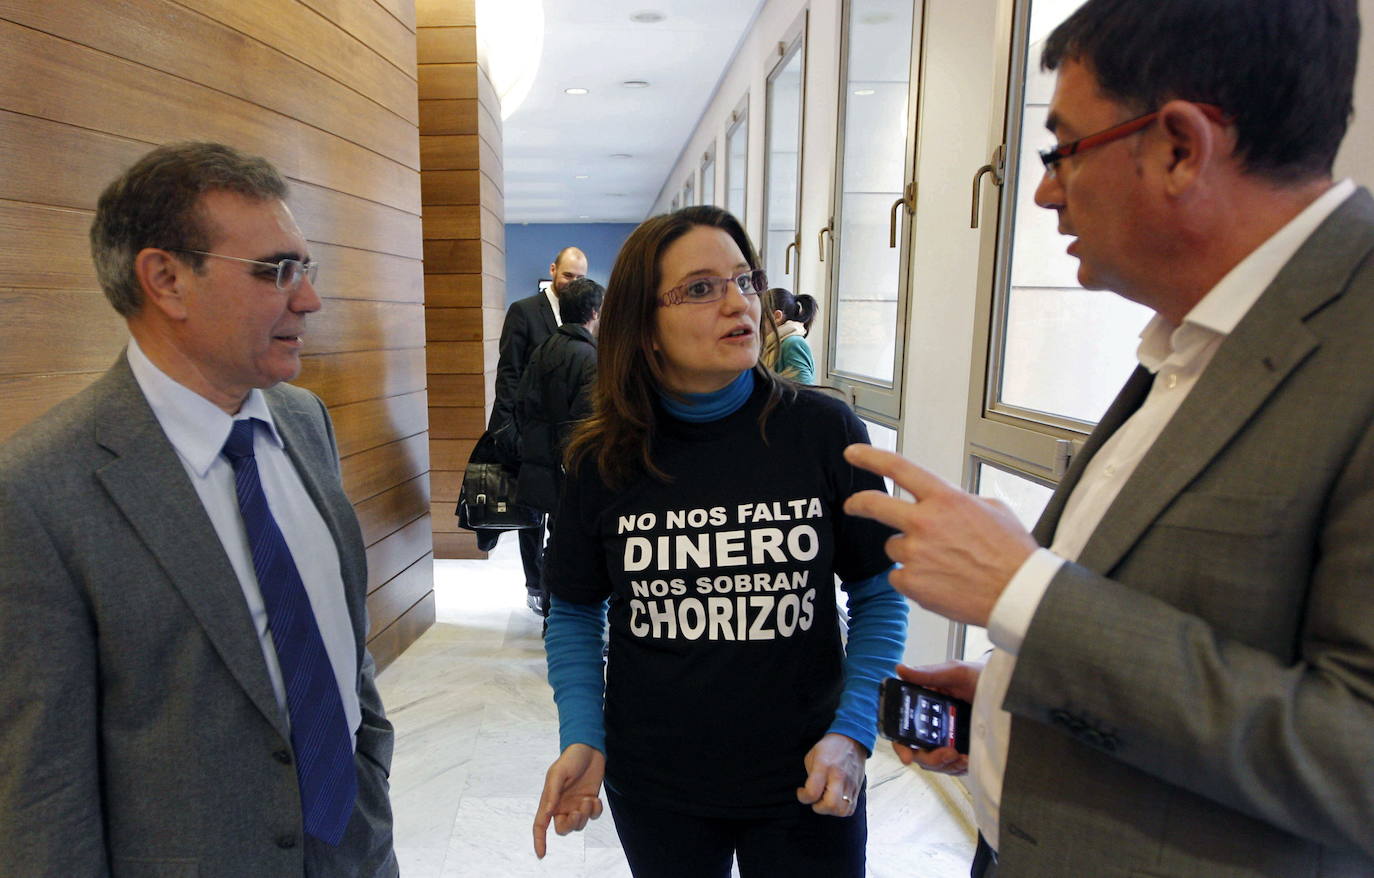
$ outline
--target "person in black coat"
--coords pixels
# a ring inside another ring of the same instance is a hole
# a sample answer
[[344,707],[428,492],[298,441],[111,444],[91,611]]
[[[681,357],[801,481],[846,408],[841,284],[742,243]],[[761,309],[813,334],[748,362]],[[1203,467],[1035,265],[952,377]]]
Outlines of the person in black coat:
[[[547,512],[549,533],[555,528],[553,513],[557,508],[564,480],[563,457],[573,425],[591,413],[590,390],[596,376],[596,333],[605,289],[588,277],[570,281],[558,295],[562,325],[534,351],[518,385],[513,410],[513,431],[521,464],[515,500]],[[541,582],[540,609],[547,615],[548,592]]]
[[[505,444],[501,442],[503,430],[510,429],[517,392],[523,374],[534,350],[557,330],[560,322],[555,306],[556,297],[571,282],[586,275],[588,266],[586,255],[577,247],[567,247],[560,251],[549,269],[552,280],[551,289],[515,301],[507,311],[500,338],[494,403],[487,430],[498,438],[498,444],[514,446],[513,434]],[[517,530],[527,588],[531,608],[537,608],[544,527]],[[505,461],[513,467],[521,463],[517,457]]]

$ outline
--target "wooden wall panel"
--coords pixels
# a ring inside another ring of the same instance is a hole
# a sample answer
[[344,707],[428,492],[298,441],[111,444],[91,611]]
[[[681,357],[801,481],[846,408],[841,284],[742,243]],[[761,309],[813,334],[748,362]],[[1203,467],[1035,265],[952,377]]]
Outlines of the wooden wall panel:
[[504,299],[504,243],[499,101],[477,56],[474,0],[419,0],[416,6],[421,177],[427,337],[426,359],[432,393],[429,400],[431,433],[430,451],[432,485],[444,485],[443,496],[435,496],[431,509],[435,558],[480,557],[471,534],[459,535],[453,509],[459,480],[473,445],[486,426],[494,368],[486,353],[499,336],[500,324],[485,317],[487,302]]
[[[322,396],[333,414],[345,481],[368,546],[374,651],[383,666],[433,622],[424,280],[414,0],[64,0],[58,3],[0,0],[0,150],[6,170],[0,181],[0,440],[98,378],[122,350],[128,331],[101,294],[89,258],[88,230],[98,194],[113,177],[157,143],[191,139],[219,140],[272,160],[292,185],[289,202],[322,267],[318,286],[324,307],[308,319],[301,384]],[[482,185],[475,177],[465,185],[476,201]]]

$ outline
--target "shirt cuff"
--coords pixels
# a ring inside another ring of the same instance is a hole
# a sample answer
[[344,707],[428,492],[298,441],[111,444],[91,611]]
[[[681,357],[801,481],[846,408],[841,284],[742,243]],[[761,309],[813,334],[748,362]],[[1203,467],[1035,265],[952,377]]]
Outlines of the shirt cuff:
[[1012,578],[994,606],[989,618],[988,635],[994,645],[1012,655],[1017,655],[1041,600],[1051,581],[1065,561],[1048,550],[1041,547],[1030,555]]

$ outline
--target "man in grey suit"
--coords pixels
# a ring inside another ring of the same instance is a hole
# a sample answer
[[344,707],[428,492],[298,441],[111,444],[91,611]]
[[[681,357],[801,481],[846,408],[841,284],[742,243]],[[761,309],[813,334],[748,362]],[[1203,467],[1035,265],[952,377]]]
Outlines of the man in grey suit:
[[129,326],[129,346],[105,375],[0,446],[0,650],[7,662],[0,695],[0,874],[18,876],[312,876],[395,876],[387,779],[393,740],[373,679],[375,667],[365,648],[365,557],[360,529],[342,487],[332,425],[318,397],[282,382],[296,377],[307,316],[320,308],[308,246],[284,202],[286,183],[269,163],[216,144],[184,143],[154,149],[110,185],[100,198],[90,238],[102,289]]
[[1047,152],[1037,203],[1057,212],[1084,287],[1112,290],[1157,312],[1142,336],[1138,368],[1073,463],[1031,536],[1002,505],[966,494],[897,456],[855,445],[848,459],[897,480],[918,502],[860,493],[847,508],[900,528],[888,551],[902,566],[892,583],[928,609],[988,629],[996,649],[986,663],[899,670],[906,679],[974,700],[971,752],[899,750],[905,760],[957,774],[967,766],[982,838],[973,874],[1002,876],[1366,876],[1374,874],[1374,599],[1374,198],[1330,173],[1351,109],[1359,26],[1354,0],[1090,0],[1048,38],[1042,63],[1059,73],[1047,124],[1061,145]]
[[[552,282],[549,288],[513,302],[506,315],[499,342],[499,354],[493,407],[488,426],[488,431],[494,434],[504,429],[512,429],[513,413],[521,378],[533,352],[559,328],[558,294],[570,283],[587,275],[588,265],[586,256],[578,247],[568,246],[559,251],[549,268]],[[527,601],[531,609],[543,614],[540,577],[545,530],[542,525],[537,528],[528,528],[517,531],[526,583]]]

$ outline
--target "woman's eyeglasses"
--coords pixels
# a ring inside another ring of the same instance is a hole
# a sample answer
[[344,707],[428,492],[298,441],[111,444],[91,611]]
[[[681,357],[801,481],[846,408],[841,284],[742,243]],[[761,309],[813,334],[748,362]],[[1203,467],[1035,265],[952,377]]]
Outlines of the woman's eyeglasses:
[[734,277],[698,277],[670,289],[661,295],[660,300],[663,305],[692,304],[705,304],[718,301],[726,296],[730,284],[734,284],[742,295],[757,295],[767,289],[767,279],[764,269],[754,269]]

